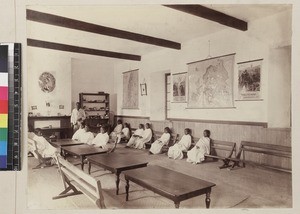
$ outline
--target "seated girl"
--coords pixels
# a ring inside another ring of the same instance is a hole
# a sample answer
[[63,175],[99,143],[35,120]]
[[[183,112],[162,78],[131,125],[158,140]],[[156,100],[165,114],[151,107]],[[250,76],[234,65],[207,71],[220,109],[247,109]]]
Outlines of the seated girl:
[[107,144],[109,140],[109,136],[107,132],[107,128],[106,126],[102,126],[100,129],[100,133],[98,133],[96,137],[92,140],[90,144],[96,146],[96,147],[100,147],[104,149],[107,149]]
[[128,141],[129,140],[131,135],[131,131],[129,123],[124,123],[124,127],[121,132],[118,136],[118,142],[116,143],[120,143],[121,139],[126,140],[124,141]]
[[54,147],[42,136],[41,129],[37,128],[36,130],[35,128],[35,132],[29,132],[28,135],[28,148],[31,153],[32,153],[37,159],[39,154],[43,158],[54,157],[57,152],[57,149]]
[[139,127],[134,133],[131,137],[126,145],[126,147],[131,147],[135,146],[136,142],[137,139],[141,138],[144,131],[144,126],[143,124],[139,124]]
[[73,140],[79,140],[79,136],[81,136],[85,131],[84,126],[85,128],[85,123],[81,121],[80,124],[78,121],[79,129],[73,134],[72,139]]
[[149,142],[152,138],[152,131],[150,127],[150,124],[148,123],[145,124],[145,129],[142,134],[142,136],[138,138],[135,142],[135,147],[136,149],[140,149],[144,148],[145,143]]
[[179,142],[169,148],[168,153],[168,157],[174,159],[182,159],[183,157],[183,151],[187,151],[190,148],[191,144],[191,134],[190,136],[191,130],[187,128],[184,130],[184,134]]
[[76,139],[77,140],[80,142],[88,144],[90,144],[93,139],[94,139],[94,135],[93,133],[89,131],[89,125],[85,124],[83,124],[83,131],[81,131],[81,132]]
[[115,140],[118,135],[121,134],[123,128],[123,124],[122,120],[119,119],[117,122],[117,124],[115,128],[114,129],[110,134],[111,139]]
[[187,161],[192,163],[195,164],[201,163],[203,160],[204,162],[205,156],[203,155],[211,153],[210,152],[210,131],[208,130],[204,130],[203,135],[203,137],[199,139],[199,140],[196,144],[191,150],[187,152]]
[[157,154],[161,153],[161,151],[164,145],[167,145],[169,143],[171,135],[171,131],[169,127],[165,127],[164,132],[160,138],[158,139],[153,143],[152,143],[151,147],[149,151],[150,154]]

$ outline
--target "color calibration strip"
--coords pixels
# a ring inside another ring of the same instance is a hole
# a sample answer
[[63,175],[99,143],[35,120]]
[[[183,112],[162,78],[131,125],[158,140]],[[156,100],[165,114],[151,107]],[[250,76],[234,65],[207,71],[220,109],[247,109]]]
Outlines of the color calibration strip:
[[21,44],[11,43],[0,43],[0,170],[20,170],[20,137],[21,111]]

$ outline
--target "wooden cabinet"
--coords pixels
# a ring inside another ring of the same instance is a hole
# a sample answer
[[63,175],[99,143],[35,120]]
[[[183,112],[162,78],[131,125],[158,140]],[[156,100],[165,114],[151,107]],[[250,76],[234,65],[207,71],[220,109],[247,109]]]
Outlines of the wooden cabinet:
[[97,132],[99,131],[99,126],[103,124],[109,124],[110,119],[109,116],[110,109],[109,100],[109,93],[100,92],[98,93],[80,93],[79,96],[80,103],[81,107],[85,112],[87,117],[86,121],[88,125],[90,125],[91,130]]

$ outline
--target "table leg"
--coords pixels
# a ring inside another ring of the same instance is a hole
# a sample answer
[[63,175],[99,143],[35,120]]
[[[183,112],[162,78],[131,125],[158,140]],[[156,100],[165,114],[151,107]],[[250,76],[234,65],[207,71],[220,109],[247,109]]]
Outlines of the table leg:
[[80,156],[81,162],[81,168],[83,172],[84,169],[84,156]]
[[206,206],[207,210],[210,206],[210,200],[211,202],[210,198],[211,188],[210,191],[209,189],[207,193],[206,191],[206,200],[205,198]]
[[176,210],[177,209],[179,209],[180,203],[181,202],[174,202]]
[[91,162],[88,162],[88,173],[91,174]]
[[128,201],[129,195],[129,181],[130,180],[126,179],[126,187],[125,185],[126,193],[126,201]]
[[116,195],[120,194],[119,193],[119,189],[120,177],[120,172],[117,171],[116,174]]

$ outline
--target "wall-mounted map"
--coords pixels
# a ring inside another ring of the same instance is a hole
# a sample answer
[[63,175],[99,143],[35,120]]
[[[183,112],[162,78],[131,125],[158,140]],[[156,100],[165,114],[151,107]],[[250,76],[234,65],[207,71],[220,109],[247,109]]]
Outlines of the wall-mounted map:
[[233,107],[233,84],[234,62],[234,58],[235,54],[229,54],[231,55],[222,56],[199,61],[188,64],[188,76],[189,86],[188,104],[188,108],[222,108]]
[[138,108],[138,103],[139,105],[138,98],[139,98],[138,94],[139,90],[138,79],[138,70],[131,70],[133,71],[124,72],[123,75],[123,108],[136,109]]

